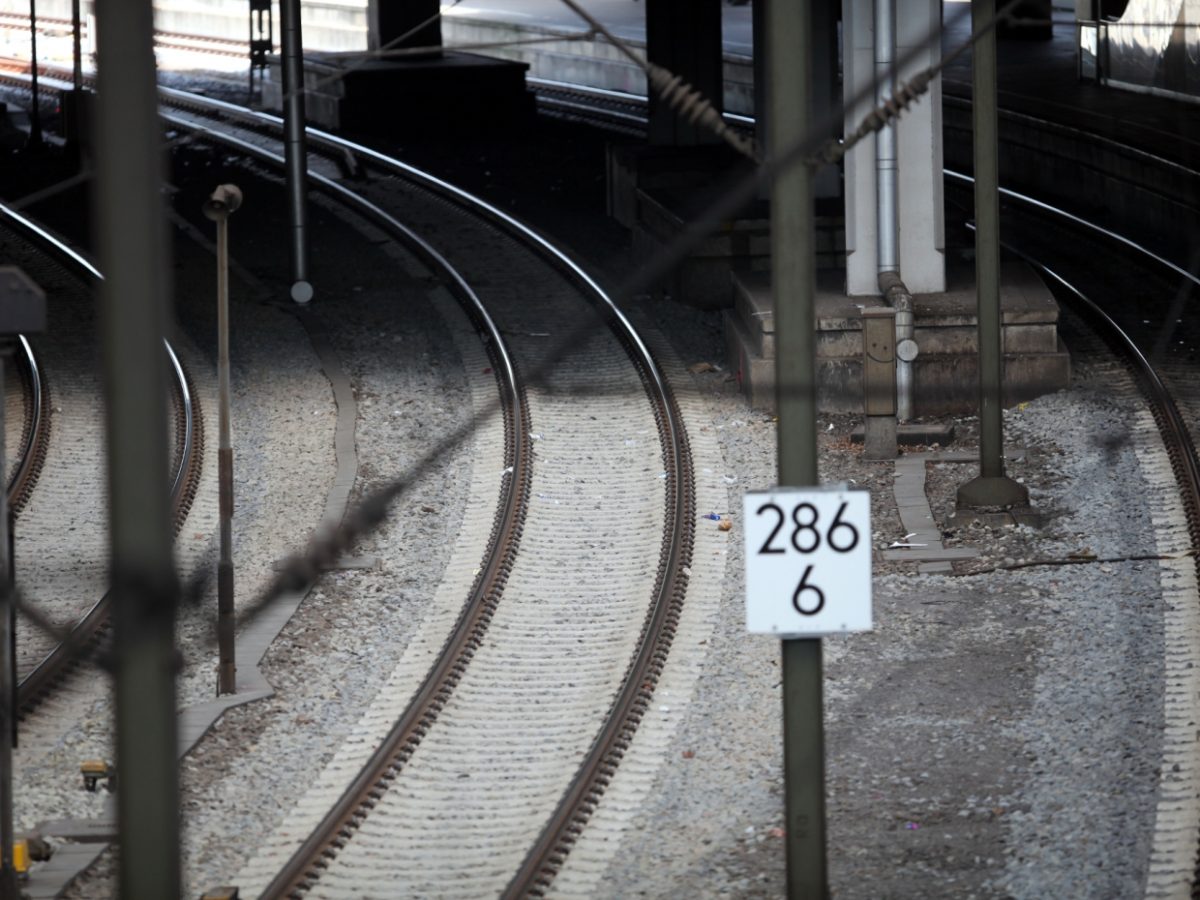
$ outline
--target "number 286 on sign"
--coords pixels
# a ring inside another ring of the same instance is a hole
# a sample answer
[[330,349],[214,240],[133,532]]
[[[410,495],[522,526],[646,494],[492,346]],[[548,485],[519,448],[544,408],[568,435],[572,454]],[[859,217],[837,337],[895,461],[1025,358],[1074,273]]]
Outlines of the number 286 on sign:
[[868,491],[837,486],[825,488],[779,489],[744,494],[743,513],[746,566],[746,607],[748,632],[786,637],[809,637],[872,629],[870,504]]

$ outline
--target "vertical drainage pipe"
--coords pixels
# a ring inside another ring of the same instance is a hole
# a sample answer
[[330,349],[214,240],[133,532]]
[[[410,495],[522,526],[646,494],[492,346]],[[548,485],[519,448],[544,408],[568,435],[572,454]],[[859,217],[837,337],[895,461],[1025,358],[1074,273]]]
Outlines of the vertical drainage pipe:
[[[886,124],[876,134],[877,262],[878,272],[898,272],[897,157],[896,132],[894,124]],[[895,76],[894,68],[895,32],[894,0],[874,0],[876,102],[881,106],[889,102],[894,92]]]
[[283,106],[285,138],[285,166],[289,213],[292,278],[291,297],[297,304],[306,304],[313,297],[313,289],[308,280],[307,262],[306,162],[304,82],[302,41],[300,15],[300,0],[280,0]]
[[[880,292],[896,309],[896,345],[898,350],[903,342],[906,349],[914,348],[912,298],[900,278],[898,204],[898,152],[896,126],[888,123],[876,133],[877,266]],[[874,48],[877,105],[889,103],[894,93],[896,33],[895,0],[874,0],[875,39]],[[907,421],[913,417],[913,377],[912,360],[916,353],[896,354],[897,419]]]

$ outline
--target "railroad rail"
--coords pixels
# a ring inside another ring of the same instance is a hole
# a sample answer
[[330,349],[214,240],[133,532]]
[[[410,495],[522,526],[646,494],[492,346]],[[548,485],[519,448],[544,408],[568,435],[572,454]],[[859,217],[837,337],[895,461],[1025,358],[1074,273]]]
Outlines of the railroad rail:
[[23,400],[24,412],[21,444],[17,457],[17,462],[8,484],[8,502],[14,516],[18,516],[27,504],[43,467],[50,438],[51,427],[50,412],[50,392],[36,354],[25,335],[19,335],[18,369],[23,386]]
[[[224,38],[157,30],[155,34],[156,47],[190,51],[205,54],[227,57],[249,59],[249,46],[246,42]],[[38,15],[38,31],[47,34],[70,35],[74,29],[72,19],[52,17]],[[9,12],[0,12],[0,30],[29,31],[29,17],[25,14]]]
[[[203,456],[203,430],[200,409],[191,380],[171,345],[164,338],[164,348],[169,364],[174,414],[174,456],[171,480],[171,504],[173,528],[177,534],[182,527],[199,485]],[[94,647],[106,633],[111,609],[111,596],[107,591],[72,627],[66,639],[60,642],[32,669],[19,681],[17,694],[18,712],[26,717],[76,665],[84,648]],[[97,281],[104,279],[97,268],[80,253],[24,215],[0,205],[0,215],[6,223],[32,243],[45,248],[60,264],[81,274],[85,279]],[[31,463],[26,478],[36,473],[35,463]]]

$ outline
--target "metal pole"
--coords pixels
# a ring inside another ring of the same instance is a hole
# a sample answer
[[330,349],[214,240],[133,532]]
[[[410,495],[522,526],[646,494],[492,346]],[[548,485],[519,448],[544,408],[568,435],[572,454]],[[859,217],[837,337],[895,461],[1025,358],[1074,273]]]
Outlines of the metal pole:
[[976,236],[975,241],[980,394],[980,477],[958,488],[958,506],[1009,506],[1028,502],[1027,489],[1005,476],[1003,455],[1002,410],[1003,362],[1000,299],[1000,270],[996,45],[995,29],[991,27],[995,12],[995,0],[973,0],[971,7],[972,27],[976,34],[983,34],[974,44],[972,61]]
[[[10,546],[8,538],[8,515],[7,492],[0,488],[0,899],[15,900],[19,897],[17,876],[13,856],[14,839],[12,758],[14,745],[16,712],[15,655],[15,611],[12,593]],[[5,447],[4,426],[4,364],[10,350],[7,340],[0,339],[3,343],[0,347],[0,487],[6,483],[4,472]]]
[[43,142],[40,108],[39,78],[37,56],[37,33],[36,0],[30,0],[30,12],[31,68],[31,76],[30,145],[34,147],[40,147]]
[[235,185],[220,185],[204,205],[205,215],[216,222],[217,230],[219,442],[218,462],[219,490],[220,548],[218,568],[218,694],[236,693],[234,581],[231,529],[233,509],[233,464],[230,417],[229,303],[228,298],[228,216],[241,205],[242,194]]
[[151,0],[125,0],[97,7],[99,76],[96,116],[95,233],[106,278],[102,288],[99,320],[106,393],[116,704],[117,801],[121,854],[117,895],[126,898],[169,898],[180,896],[179,831],[174,626],[178,586],[173,566],[168,491],[168,432],[163,341],[170,292],[168,256],[162,201],[164,160],[153,48],[153,10]]
[[72,0],[73,48],[73,89],[79,92],[82,88],[82,58],[81,35],[81,0]]
[[[817,484],[815,365],[815,256],[813,175],[806,165],[796,165],[776,175],[771,198],[771,243],[777,344],[778,461],[780,486],[799,487]],[[782,641],[786,840],[788,898],[823,898],[827,895],[822,676],[822,646],[819,638]],[[812,12],[808,2],[773,2],[767,3],[768,83],[770,154],[775,158],[802,138],[811,118],[812,76],[811,72]]]
[[300,0],[280,0],[282,72],[284,99],[285,151],[285,165],[291,235],[292,299],[299,304],[305,304],[312,298],[313,290],[308,280],[307,248],[305,109],[302,41],[300,15]]
[[[995,31],[990,29],[975,45],[973,52],[973,91],[976,242],[976,276],[977,280],[980,384],[981,476],[998,477],[1004,475],[1000,394],[1002,374],[999,292],[999,258],[998,135]],[[971,3],[972,25],[975,30],[986,27],[994,15],[996,0],[983,0]]]

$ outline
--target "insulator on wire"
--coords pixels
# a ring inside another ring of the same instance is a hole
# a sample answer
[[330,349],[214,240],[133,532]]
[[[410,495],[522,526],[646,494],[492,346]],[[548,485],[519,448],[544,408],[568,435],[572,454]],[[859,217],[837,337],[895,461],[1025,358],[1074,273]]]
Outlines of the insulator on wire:
[[646,70],[650,87],[668,107],[691,124],[701,125],[723,139],[740,153],[757,162],[758,155],[753,142],[744,138],[726,124],[722,115],[700,92],[676,74],[656,64],[647,63]]

